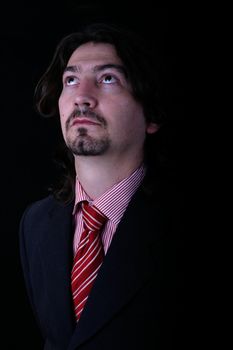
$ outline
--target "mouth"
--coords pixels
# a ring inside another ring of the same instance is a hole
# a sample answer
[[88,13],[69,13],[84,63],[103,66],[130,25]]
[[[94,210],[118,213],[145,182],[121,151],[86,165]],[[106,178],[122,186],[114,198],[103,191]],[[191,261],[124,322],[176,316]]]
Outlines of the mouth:
[[95,121],[94,121],[87,118],[82,118],[78,117],[80,118],[75,118],[72,123],[71,126],[71,127],[75,125],[98,125],[99,127],[100,123]]

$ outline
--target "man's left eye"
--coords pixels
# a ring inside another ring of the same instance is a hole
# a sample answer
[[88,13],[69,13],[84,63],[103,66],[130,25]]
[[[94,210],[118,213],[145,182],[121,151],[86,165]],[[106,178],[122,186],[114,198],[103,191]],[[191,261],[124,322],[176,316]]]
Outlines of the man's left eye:
[[110,75],[107,75],[102,78],[102,82],[105,84],[109,84],[116,83],[117,81],[117,80],[114,76]]

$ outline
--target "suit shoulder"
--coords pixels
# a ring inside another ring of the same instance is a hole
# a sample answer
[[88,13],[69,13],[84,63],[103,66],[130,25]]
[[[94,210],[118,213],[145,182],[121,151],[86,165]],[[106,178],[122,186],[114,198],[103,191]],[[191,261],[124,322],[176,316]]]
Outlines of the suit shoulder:
[[43,223],[45,221],[51,216],[53,212],[59,211],[64,205],[56,200],[52,195],[49,195],[49,196],[31,203],[27,206],[22,215],[20,222],[20,226],[24,225],[29,226],[34,225],[36,222],[38,226],[39,225]]
[[23,213],[21,220],[21,222],[26,220],[28,222],[33,221],[37,221],[37,223],[40,223],[40,220],[48,219],[50,217],[57,214],[58,215],[68,211],[69,212],[71,212],[74,204],[73,202],[67,203],[67,204],[60,202],[53,197],[53,195],[49,195],[49,196],[31,203],[26,208]]
[[34,202],[27,206],[23,213],[20,221],[19,230],[20,237],[24,236],[31,241],[36,238],[37,240],[43,234],[44,234],[54,227],[54,223],[56,223],[60,220],[66,220],[66,218],[70,219],[72,213],[73,203],[68,204],[64,204],[57,201],[51,194],[49,196]]
[[28,216],[40,215],[40,213],[44,213],[50,210],[55,206],[59,204],[57,202],[52,195],[49,195],[49,196],[31,203],[26,208],[23,214],[23,216]]

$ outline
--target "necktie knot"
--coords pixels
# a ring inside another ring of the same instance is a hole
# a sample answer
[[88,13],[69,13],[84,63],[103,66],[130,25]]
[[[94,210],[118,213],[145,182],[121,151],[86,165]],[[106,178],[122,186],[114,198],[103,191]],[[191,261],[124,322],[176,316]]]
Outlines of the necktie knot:
[[82,204],[82,210],[84,226],[91,231],[99,231],[103,226],[106,221],[107,218],[94,206],[92,206],[86,201],[85,200]]

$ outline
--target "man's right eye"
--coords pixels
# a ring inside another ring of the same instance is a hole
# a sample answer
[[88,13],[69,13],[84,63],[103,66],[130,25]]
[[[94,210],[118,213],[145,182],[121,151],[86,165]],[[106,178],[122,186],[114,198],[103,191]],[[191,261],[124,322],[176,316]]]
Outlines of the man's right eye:
[[78,78],[73,76],[69,76],[65,78],[64,82],[66,86],[68,86],[77,85],[78,83]]

